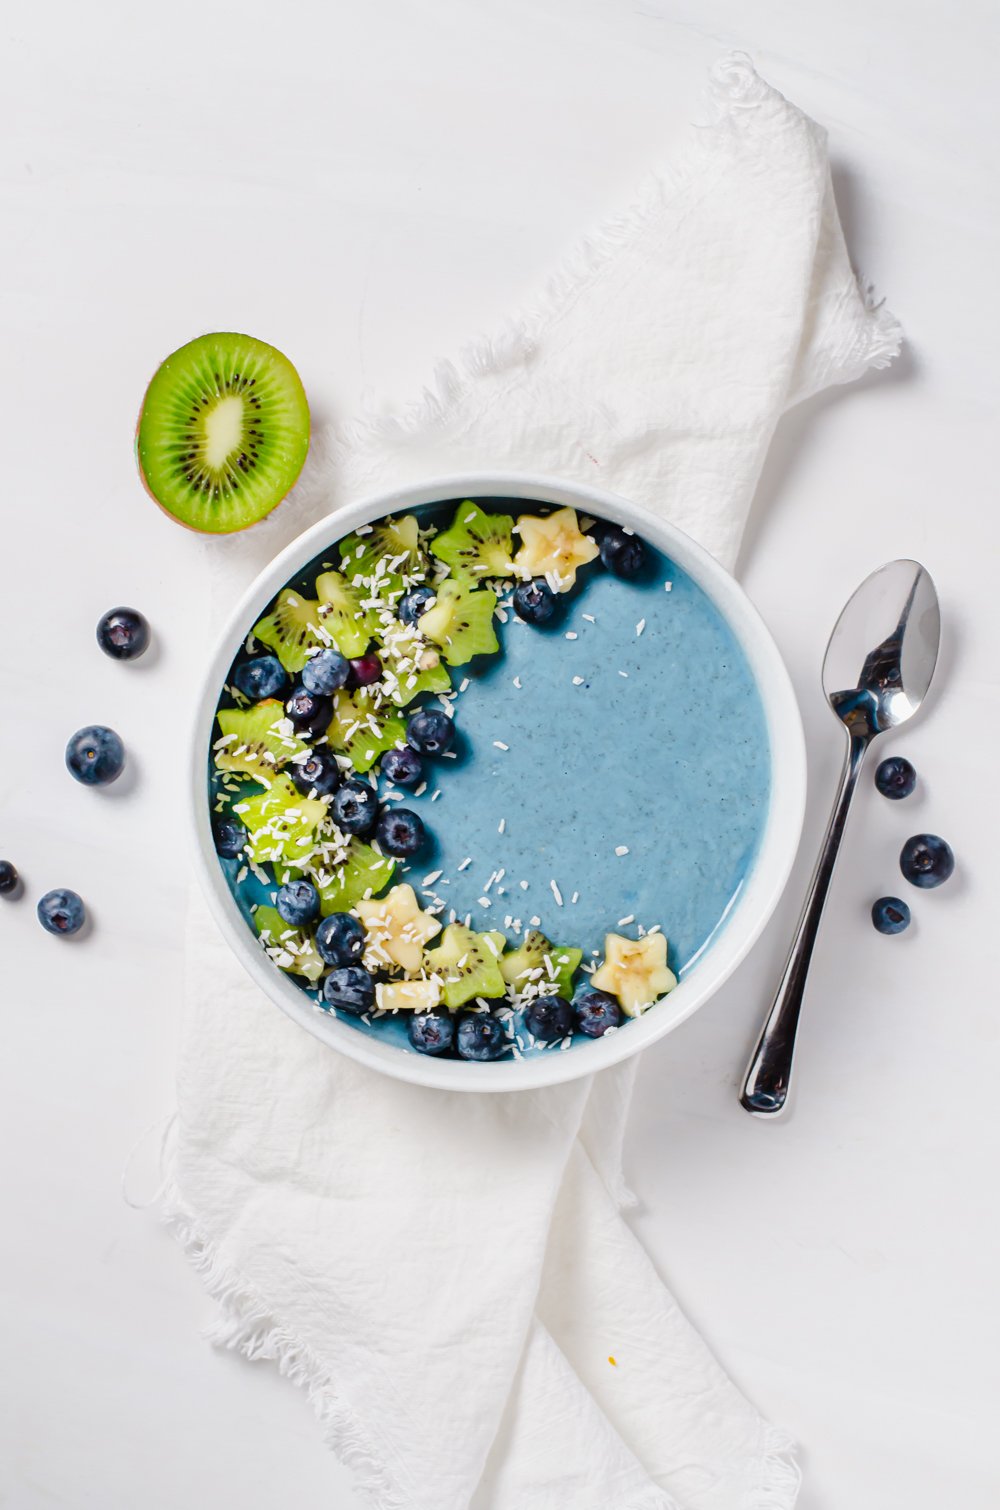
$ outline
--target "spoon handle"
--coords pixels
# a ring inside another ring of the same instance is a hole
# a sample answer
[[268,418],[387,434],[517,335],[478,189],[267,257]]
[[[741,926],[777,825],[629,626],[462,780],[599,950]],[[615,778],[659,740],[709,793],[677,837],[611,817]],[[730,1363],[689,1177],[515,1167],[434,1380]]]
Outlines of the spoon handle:
[[870,739],[849,734],[849,745],[838,792],[787,961],[771,1008],[747,1070],[740,1103],[747,1111],[759,1115],[775,1115],[783,1109],[787,1098],[797,1027],[809,966],[856,783]]

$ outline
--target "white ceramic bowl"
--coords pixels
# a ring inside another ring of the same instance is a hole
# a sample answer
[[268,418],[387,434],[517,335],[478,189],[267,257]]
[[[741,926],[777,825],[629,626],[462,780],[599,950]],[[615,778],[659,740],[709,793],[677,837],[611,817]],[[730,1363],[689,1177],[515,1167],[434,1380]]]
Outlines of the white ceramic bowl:
[[[476,474],[445,478],[405,490],[368,498],[332,514],[298,536],[258,577],[233,610],[205,670],[197,708],[190,758],[190,794],[199,878],[219,927],[254,982],[286,1013],[325,1044],[374,1069],[418,1084],[463,1091],[513,1091],[566,1081],[617,1063],[667,1034],[705,1002],[742,960],[764,927],[785,886],[799,842],[805,799],[805,754],[800,716],[787,672],[771,636],[744,592],[713,558],[685,534],[640,507],[599,489],[549,478],[514,474]],[[478,496],[532,500],[565,506],[628,526],[678,563],[706,593],[732,629],[750,665],[764,709],[771,747],[771,800],[756,858],[723,928],[674,991],[653,1008],[609,1037],[573,1046],[571,1052],[483,1063],[410,1054],[314,1007],[310,999],[267,958],[237,907],[214,849],[206,776],[218,697],[231,664],[248,631],[277,592],[317,554],[353,530],[384,515],[444,499]]]

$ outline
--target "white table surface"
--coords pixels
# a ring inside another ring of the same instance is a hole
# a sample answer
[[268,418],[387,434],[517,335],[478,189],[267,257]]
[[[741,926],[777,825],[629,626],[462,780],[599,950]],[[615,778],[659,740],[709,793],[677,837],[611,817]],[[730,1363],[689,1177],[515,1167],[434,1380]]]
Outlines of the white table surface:
[[[813,793],[805,851],[819,835],[840,746],[817,689],[822,646],[843,599],[872,567],[895,554],[919,555],[939,581],[947,634],[933,707],[897,745],[920,767],[920,797],[891,808],[865,784],[814,964],[793,1115],[778,1125],[754,1122],[737,1107],[734,1087],[794,918],[808,855],[765,938],[725,991],[646,1058],[629,1142],[629,1173],[643,1204],[635,1223],[666,1278],[745,1390],[803,1444],[803,1510],[992,1510],[999,1502],[1000,1313],[997,1298],[1000,1017],[997,982],[997,556],[997,7],[984,0],[939,9],[883,0],[798,5],[684,0],[383,0],[377,4],[177,1],[171,7],[45,2],[6,10],[0,163],[0,397],[4,418],[0,849],[22,867],[30,897],[0,909],[0,1504],[13,1510],[200,1506],[356,1510],[359,1504],[298,1393],[267,1368],[213,1353],[198,1335],[210,1309],[196,1278],[154,1220],[122,1204],[118,1177],[134,1139],[169,1107],[180,1003],[186,860],[180,821],[182,739],[208,627],[199,542],[161,517],[138,487],[129,442],[139,395],[155,362],[201,329],[249,329],[292,354],[320,417],[372,395],[407,397],[431,364],[515,306],[588,225],[626,202],[644,167],[667,156],[713,58],[732,44],[750,48],[765,74],[830,128],[839,202],[857,265],[884,291],[911,339],[896,369],[805,405],[782,424],[760,485],[741,573],[788,659],[807,725]],[[927,826],[954,842],[959,870],[942,894],[918,898],[909,935],[886,941],[866,921],[870,900],[898,884],[894,858],[905,835]],[[139,778],[103,801],[74,788],[61,766],[66,733],[96,719],[121,729]],[[122,600],[143,607],[157,630],[157,656],[125,669],[98,655],[92,630],[100,611]],[[97,917],[92,937],[64,946],[39,930],[30,898],[60,883],[77,886]]]

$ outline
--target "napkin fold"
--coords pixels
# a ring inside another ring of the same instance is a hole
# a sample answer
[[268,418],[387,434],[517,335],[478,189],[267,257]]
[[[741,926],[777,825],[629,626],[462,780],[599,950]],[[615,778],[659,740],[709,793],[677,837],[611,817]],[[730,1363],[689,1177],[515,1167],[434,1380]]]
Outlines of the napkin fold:
[[[306,1390],[332,1448],[355,1470],[360,1491],[382,1510],[780,1510],[795,1501],[799,1477],[785,1435],[768,1425],[728,1379],[680,1311],[620,1213],[628,1202],[620,1156],[635,1063],[547,1090],[480,1097],[427,1090],[388,1080],[330,1051],[283,1016],[245,977],[200,904],[192,907],[187,942],[188,982],[176,1132],[168,1170],[165,1215],[220,1306],[211,1338],[254,1359],[269,1359]],[[677,168],[653,181],[630,212],[592,237],[526,314],[436,372],[433,384],[407,411],[370,414],[317,444],[305,480],[277,516],[239,541],[209,542],[219,611],[299,528],[360,494],[443,474],[503,467],[595,481],[671,518],[731,567],[764,456],[779,415],[802,397],[890,362],[900,344],[897,322],[868,299],[852,274],[832,194],[824,132],[762,80],[744,55],[719,62],[710,76],[711,121],[694,131]]]

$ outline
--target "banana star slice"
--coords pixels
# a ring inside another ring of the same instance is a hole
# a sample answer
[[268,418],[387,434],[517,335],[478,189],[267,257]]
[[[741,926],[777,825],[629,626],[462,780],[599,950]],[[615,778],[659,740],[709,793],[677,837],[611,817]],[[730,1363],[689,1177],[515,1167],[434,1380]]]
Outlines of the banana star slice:
[[400,1011],[427,1012],[439,1004],[441,997],[440,983],[432,979],[415,979],[409,980],[383,982],[376,985],[376,1003],[379,1010],[396,1013]]
[[397,967],[408,972],[415,972],[421,968],[424,945],[442,930],[438,919],[421,910],[412,886],[401,884],[392,888],[383,898],[358,901],[355,909],[367,932],[365,964],[374,969]]
[[662,933],[650,934],[636,941],[612,933],[605,937],[605,960],[591,978],[593,987],[616,996],[626,1016],[637,1017],[677,985],[677,978],[667,965],[667,939]]
[[544,577],[553,591],[561,593],[571,590],[575,582],[577,569],[595,558],[600,550],[594,539],[580,531],[576,511],[567,506],[546,517],[522,515],[516,527],[522,543],[514,559],[514,568],[524,578]]

